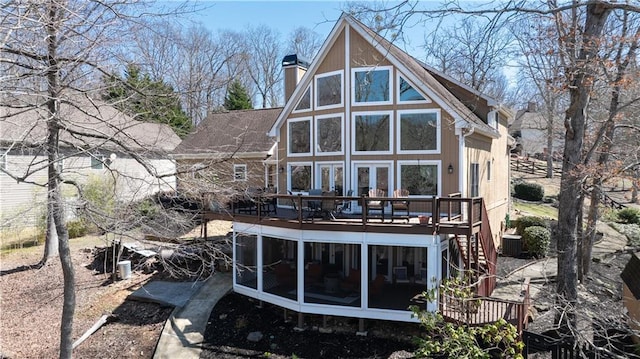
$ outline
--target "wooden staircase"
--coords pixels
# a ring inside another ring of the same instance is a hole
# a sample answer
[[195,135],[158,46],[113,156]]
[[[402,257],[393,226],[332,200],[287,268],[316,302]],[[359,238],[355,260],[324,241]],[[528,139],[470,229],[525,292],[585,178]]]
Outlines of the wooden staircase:
[[490,296],[496,284],[496,270],[497,252],[492,238],[492,234],[484,201],[482,201],[478,211],[471,211],[479,218],[473,218],[473,223],[478,223],[477,229],[466,235],[456,234],[455,239],[461,254],[465,271],[471,274],[470,282],[475,286],[476,295],[481,296]]

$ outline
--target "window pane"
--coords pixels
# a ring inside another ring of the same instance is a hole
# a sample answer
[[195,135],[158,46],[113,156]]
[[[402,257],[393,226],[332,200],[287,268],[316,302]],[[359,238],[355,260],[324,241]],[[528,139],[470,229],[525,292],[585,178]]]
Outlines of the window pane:
[[366,71],[355,72],[355,102],[378,102],[389,101],[390,94],[389,87],[389,70],[372,70]]
[[290,299],[297,299],[297,242],[293,241],[270,237],[263,236],[263,291],[269,293]]
[[325,106],[337,104],[341,104],[342,94],[341,74],[329,75],[331,76],[319,77],[317,80],[317,90],[316,88],[318,106]]
[[301,166],[291,165],[291,191],[296,192],[304,192],[308,191],[311,187],[311,166],[305,165]]
[[306,121],[301,121],[289,122],[289,132],[290,136],[289,143],[289,153],[310,153],[310,121]]
[[246,179],[246,166],[244,165],[234,165],[234,180],[237,181],[245,181]]
[[355,125],[356,151],[389,151],[390,146],[389,135],[390,127],[389,115],[358,115],[356,118]]
[[103,165],[102,158],[97,158],[92,156],[91,159],[91,169],[103,169]]
[[438,180],[437,175],[437,165],[401,165],[401,186],[407,189],[411,195],[437,195],[438,192],[437,185]]
[[406,81],[400,76],[400,101],[425,101],[425,98]]
[[333,117],[331,118],[323,118],[317,120],[318,125],[317,131],[318,129],[317,150],[319,152],[340,152],[342,148],[341,143],[341,117]]
[[238,235],[236,238],[236,255],[235,259],[238,264],[234,266],[236,279],[236,283],[250,288],[257,289],[257,237],[254,235]]
[[412,150],[416,151],[423,150],[437,150],[437,115],[434,113],[406,113],[400,115],[401,139],[401,150],[405,151]]
[[309,109],[311,108],[310,89],[309,87],[301,98],[295,110],[302,110]]

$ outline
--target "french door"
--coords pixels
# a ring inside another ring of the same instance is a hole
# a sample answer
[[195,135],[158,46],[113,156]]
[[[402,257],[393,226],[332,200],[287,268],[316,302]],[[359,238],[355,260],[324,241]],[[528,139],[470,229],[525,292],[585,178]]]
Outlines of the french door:
[[322,163],[318,165],[317,171],[318,175],[316,178],[320,181],[316,185],[324,191],[336,191],[336,195],[340,196],[344,194],[344,172],[342,163]]
[[391,180],[391,174],[392,163],[380,162],[375,163],[355,163],[354,165],[355,181],[356,185],[354,189],[356,195],[360,196],[364,195],[368,195],[370,189],[374,189],[376,188],[384,190],[387,197],[393,192]]

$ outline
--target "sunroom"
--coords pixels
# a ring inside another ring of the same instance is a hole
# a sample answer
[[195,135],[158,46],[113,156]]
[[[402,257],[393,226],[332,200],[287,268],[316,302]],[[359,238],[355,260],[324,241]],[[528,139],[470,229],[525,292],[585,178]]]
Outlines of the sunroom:
[[234,276],[233,285],[236,292],[301,313],[305,313],[412,322],[416,320],[408,309],[410,305],[417,305],[431,311],[437,310],[437,302],[426,302],[420,294],[437,287],[440,281],[455,272],[461,263],[456,243],[450,235],[398,234],[362,232],[333,232],[282,228],[234,222]]

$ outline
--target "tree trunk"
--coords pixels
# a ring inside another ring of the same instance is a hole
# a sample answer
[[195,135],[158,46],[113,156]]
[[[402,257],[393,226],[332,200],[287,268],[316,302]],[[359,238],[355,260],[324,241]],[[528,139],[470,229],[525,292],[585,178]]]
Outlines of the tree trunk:
[[48,260],[58,256],[59,254],[58,237],[53,216],[52,217],[53,211],[52,202],[53,200],[49,194],[47,201],[47,225],[45,243],[43,256],[39,265],[40,267],[45,265],[48,261]]
[[549,122],[547,130],[547,171],[546,178],[554,178],[554,169],[553,150],[554,152],[553,143],[553,121],[547,121]]
[[60,328],[60,347],[59,358],[68,359],[72,358],[72,333],[75,305],[75,281],[68,240],[68,233],[65,222],[64,204],[60,186],[61,180],[58,168],[59,130],[60,132],[59,103],[60,85],[59,87],[60,69],[57,56],[59,28],[58,20],[60,12],[64,11],[55,0],[49,0],[45,27],[47,35],[46,39],[47,45],[47,67],[46,71],[48,100],[47,107],[49,114],[47,121],[47,139],[48,173],[48,191],[49,195],[48,206],[48,218],[52,219],[58,238],[59,253],[63,274],[64,289],[63,296],[63,307]]
[[561,184],[561,189],[559,197],[558,240],[557,294],[562,307],[569,308],[567,313],[560,313],[556,321],[565,329],[576,326],[568,323],[575,321],[575,306],[577,302],[577,229],[579,210],[582,205],[582,174],[579,167],[582,162],[582,156],[585,125],[585,114],[589,101],[589,96],[593,86],[592,59],[597,58],[597,44],[607,18],[611,10],[608,4],[600,2],[595,2],[587,6],[586,16],[582,44],[578,57],[567,73],[574,73],[574,77],[569,86],[570,104],[565,114],[564,124],[566,129]]
[[636,175],[635,177],[632,181],[632,186],[631,203],[640,203],[638,200],[639,198],[638,193],[640,190],[640,178],[640,170],[635,170]]

